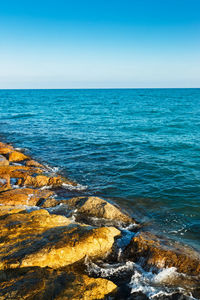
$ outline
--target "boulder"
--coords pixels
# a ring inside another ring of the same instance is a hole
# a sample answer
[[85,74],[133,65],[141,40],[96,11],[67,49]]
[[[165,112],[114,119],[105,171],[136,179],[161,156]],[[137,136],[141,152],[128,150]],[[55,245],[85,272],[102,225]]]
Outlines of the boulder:
[[30,167],[34,167],[46,169],[46,167],[34,160],[27,160],[25,164],[26,164],[26,166]]
[[8,165],[10,166],[0,166],[0,177],[4,175],[8,175],[12,178],[25,178],[29,175],[37,174],[41,174],[42,172],[42,170],[38,168],[29,167],[25,166],[12,166]]
[[173,244],[154,235],[149,232],[142,232],[135,236],[125,250],[124,255],[133,260],[142,262],[143,266],[149,268],[154,266],[158,268],[166,268],[173,267],[177,268],[178,272],[187,274],[188,275],[200,275],[200,257],[198,253],[191,248],[182,245],[178,243],[173,243]]
[[28,175],[23,179],[18,181],[18,184],[21,186],[28,186],[38,188],[38,187],[51,186],[58,187],[56,186],[61,186],[63,182],[60,176],[56,177],[49,177],[45,175],[30,176]]
[[90,226],[82,225],[78,223],[73,223],[67,218],[63,216],[51,215],[45,210],[41,209],[30,213],[24,212],[6,215],[5,217],[0,219],[0,249],[0,269],[31,267],[38,266],[43,268],[45,267],[58,268],[66,266],[82,260],[87,256],[92,259],[103,258],[111,251],[116,236],[120,235],[120,231],[113,227],[107,227],[95,228]]
[[13,151],[9,153],[9,161],[12,162],[16,162],[25,160],[29,159],[29,157],[18,151]]
[[0,166],[5,166],[9,165],[9,161],[2,155],[0,155]]
[[116,290],[116,285],[109,280],[98,278],[91,278],[86,275],[80,274],[68,268],[63,268],[58,270],[54,270],[50,268],[28,267],[30,268],[20,268],[0,271],[0,299],[18,299],[38,299],[42,300],[51,299],[59,300],[64,299],[81,299],[85,300],[88,299],[92,300],[105,298],[106,295]]
[[76,209],[78,214],[83,215],[85,215],[91,217],[102,218],[119,222],[130,224],[131,223],[135,223],[135,221],[130,217],[126,214],[124,213],[118,208],[115,205],[111,204],[105,200],[102,199],[97,197],[76,197],[66,201],[66,202],[69,207],[72,207]]
[[12,150],[13,152],[13,147],[11,145],[5,144],[1,142],[0,143],[0,154],[7,154],[11,152]]
[[49,197],[54,195],[55,194],[51,191],[47,190],[40,190],[28,188],[25,188],[21,189],[14,189],[5,191],[0,193],[0,204],[9,205],[26,205],[33,206],[37,205],[37,203],[42,201],[43,200],[48,198]]

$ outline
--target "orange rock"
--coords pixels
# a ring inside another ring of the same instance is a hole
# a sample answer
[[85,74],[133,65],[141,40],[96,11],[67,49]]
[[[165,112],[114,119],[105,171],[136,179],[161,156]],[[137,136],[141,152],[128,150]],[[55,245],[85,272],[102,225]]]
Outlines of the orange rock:
[[7,190],[11,188],[10,183],[10,176],[5,174],[4,176],[3,174],[0,178],[0,192],[3,191]]
[[0,260],[0,269],[31,267],[49,267],[57,269],[74,263],[84,259],[86,255],[90,258],[97,259],[105,257],[112,249],[115,237],[120,236],[120,231],[113,227],[105,227],[95,228],[77,223],[71,223],[71,221],[63,216],[51,215],[44,209],[40,209],[29,213],[22,212],[8,215],[0,219],[0,239],[1,243]]
[[192,249],[184,246],[177,243],[172,246],[172,244],[165,240],[163,240],[156,236],[148,232],[141,232],[138,236],[134,237],[131,242],[127,247],[125,251],[125,255],[129,258],[134,259],[134,261],[139,261],[139,260],[143,262],[144,267],[149,267],[156,266],[157,268],[176,267],[178,272],[183,273],[190,275],[200,275],[200,257],[198,253]]
[[26,205],[33,206],[37,205],[37,203],[43,199],[46,199],[54,194],[54,193],[48,190],[41,190],[26,188],[22,189],[16,189],[5,191],[1,193],[0,194],[0,204],[9,205]]
[[90,196],[92,197],[78,197],[72,198],[67,201],[67,204],[69,207],[76,208],[78,214],[82,215],[91,216],[89,217],[103,218],[108,220],[112,220],[117,222],[128,223],[135,223],[135,221],[129,216],[121,211],[119,208],[105,200],[98,197],[94,197]]
[[48,186],[61,186],[63,182],[62,181],[61,177],[50,177],[43,175],[39,175],[34,177],[32,176],[27,175],[23,180],[19,180],[18,183],[18,185],[23,186],[35,187],[35,188],[39,187]]
[[2,155],[0,155],[0,166],[5,166],[9,165],[9,161]]
[[9,153],[9,161],[13,162],[22,161],[28,159],[29,159],[29,157],[18,151],[13,151]]
[[26,161],[26,166],[33,167],[42,168],[46,169],[45,166],[44,166],[36,161],[34,160],[30,160]]
[[13,152],[13,147],[11,145],[5,144],[1,142],[0,143],[0,154],[7,154],[11,152],[12,150]]
[[35,173],[37,174],[37,173],[39,174],[43,171],[40,169],[38,169],[25,166],[12,166],[8,165],[10,166],[0,166],[0,178],[3,175],[8,175],[12,178],[25,178],[29,175],[31,175]]
[[67,267],[56,270],[50,268],[31,267],[25,268],[10,269],[2,271],[0,286],[0,299],[11,299],[15,300],[28,299],[38,299],[43,300],[47,299],[62,300],[91,300],[104,299],[106,295],[114,291],[117,287],[114,283],[106,279],[98,278],[91,278],[84,274],[80,274],[71,268]]

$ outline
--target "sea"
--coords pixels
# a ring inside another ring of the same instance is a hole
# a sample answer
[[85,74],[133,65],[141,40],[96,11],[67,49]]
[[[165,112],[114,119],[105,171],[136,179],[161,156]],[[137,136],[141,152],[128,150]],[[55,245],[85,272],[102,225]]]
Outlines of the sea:
[[25,153],[50,166],[59,173],[79,183],[77,190],[69,191],[67,195],[92,195],[102,197],[117,204],[139,222],[147,226],[150,231],[182,243],[200,251],[200,89],[70,89],[48,90],[0,90],[0,140],[11,143],[16,147],[24,149]]

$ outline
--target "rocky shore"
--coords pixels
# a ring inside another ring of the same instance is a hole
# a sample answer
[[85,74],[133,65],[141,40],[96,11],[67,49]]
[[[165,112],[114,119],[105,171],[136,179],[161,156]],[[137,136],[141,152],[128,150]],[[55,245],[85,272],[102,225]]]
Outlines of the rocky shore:
[[[70,186],[76,188],[77,184],[59,175],[53,173],[51,169],[35,161],[9,144],[0,143],[0,284],[0,299],[106,299],[176,299],[200,299],[200,255],[192,249],[158,236],[146,231],[145,227],[114,204],[101,198],[88,196],[60,199],[56,195],[58,191]],[[142,275],[142,271],[161,278],[156,282],[151,282],[154,289],[165,286],[169,292],[154,294],[144,292],[149,282],[143,283],[140,279],[141,288],[134,289],[138,280],[137,274]],[[162,277],[158,275],[168,268],[171,270],[170,275]]]

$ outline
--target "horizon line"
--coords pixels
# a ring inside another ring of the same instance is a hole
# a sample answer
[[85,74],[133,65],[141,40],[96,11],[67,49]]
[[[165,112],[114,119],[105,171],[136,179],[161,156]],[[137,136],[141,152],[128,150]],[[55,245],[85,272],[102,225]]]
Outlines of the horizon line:
[[123,90],[130,89],[200,89],[200,87],[87,87],[89,88],[81,87],[77,87],[73,88],[0,88],[0,90],[113,90],[118,89],[120,90],[125,89]]

